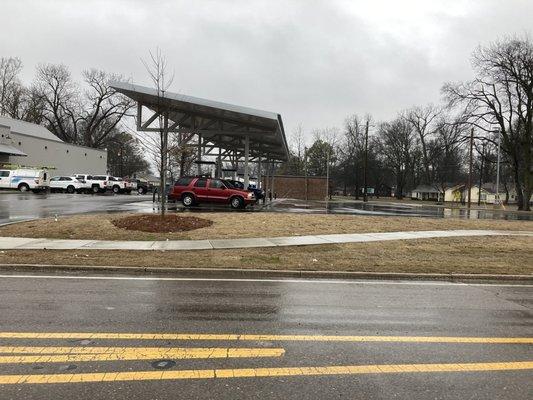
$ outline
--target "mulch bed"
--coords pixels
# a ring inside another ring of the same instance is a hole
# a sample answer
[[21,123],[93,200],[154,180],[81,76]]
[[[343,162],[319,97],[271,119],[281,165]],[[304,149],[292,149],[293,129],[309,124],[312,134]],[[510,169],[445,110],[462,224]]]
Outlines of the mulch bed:
[[181,216],[173,214],[167,214],[163,219],[160,215],[154,214],[142,214],[140,215],[133,215],[113,220],[112,223],[119,228],[129,230],[159,233],[167,233],[189,231],[211,226],[213,221],[201,218],[185,216]]

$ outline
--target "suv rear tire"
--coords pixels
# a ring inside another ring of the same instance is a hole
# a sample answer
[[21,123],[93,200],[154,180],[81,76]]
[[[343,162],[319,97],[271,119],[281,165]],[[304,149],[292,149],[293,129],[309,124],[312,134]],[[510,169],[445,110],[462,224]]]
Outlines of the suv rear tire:
[[19,183],[18,190],[21,192],[27,192],[29,190],[29,186],[25,183],[21,183],[20,185]]
[[232,209],[239,209],[243,208],[244,204],[244,200],[240,197],[236,196],[232,198],[231,197],[230,204]]
[[93,185],[92,188],[92,193],[96,194],[99,193],[100,189],[98,185]]
[[190,194],[184,194],[182,197],[182,203],[185,207],[189,207],[194,205],[195,201],[193,196]]
[[118,185],[114,185],[112,189],[113,193],[118,194],[120,191],[120,187]]
[[141,186],[142,187],[138,187],[138,194],[142,195],[144,192],[144,188]]
[[75,192],[75,187],[71,185],[69,185],[66,190],[67,192],[67,193],[71,194]]

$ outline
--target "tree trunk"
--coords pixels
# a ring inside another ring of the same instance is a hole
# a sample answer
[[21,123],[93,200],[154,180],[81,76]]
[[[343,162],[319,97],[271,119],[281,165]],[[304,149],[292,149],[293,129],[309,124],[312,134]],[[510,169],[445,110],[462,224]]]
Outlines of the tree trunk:
[[527,186],[523,192],[522,199],[522,210],[526,211],[530,211],[531,210],[530,205],[530,201],[532,193],[532,192],[531,188],[527,188]]
[[519,167],[517,161],[515,157],[513,164],[513,175],[515,187],[516,195],[516,200],[518,208],[518,210],[523,210],[523,195],[522,188],[520,180],[519,171]]

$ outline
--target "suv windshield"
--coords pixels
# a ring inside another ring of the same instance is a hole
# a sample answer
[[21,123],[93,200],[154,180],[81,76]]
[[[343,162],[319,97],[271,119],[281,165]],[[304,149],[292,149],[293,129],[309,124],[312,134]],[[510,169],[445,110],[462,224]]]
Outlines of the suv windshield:
[[188,177],[181,177],[183,178],[179,178],[175,183],[175,186],[188,186],[194,178]]
[[222,180],[222,181],[227,187],[232,189],[236,187],[229,181],[227,180]]

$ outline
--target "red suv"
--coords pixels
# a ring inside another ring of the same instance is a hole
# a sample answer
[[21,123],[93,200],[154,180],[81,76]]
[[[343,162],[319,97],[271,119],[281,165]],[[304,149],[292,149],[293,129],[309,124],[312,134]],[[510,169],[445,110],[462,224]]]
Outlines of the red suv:
[[175,201],[181,200],[184,206],[189,207],[201,203],[221,203],[230,204],[232,208],[236,209],[243,208],[247,205],[255,203],[256,199],[254,193],[250,191],[241,189],[237,189],[226,183],[222,180],[202,177],[183,177],[178,179],[169,193],[168,198]]

